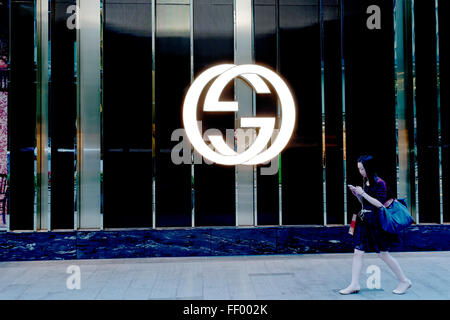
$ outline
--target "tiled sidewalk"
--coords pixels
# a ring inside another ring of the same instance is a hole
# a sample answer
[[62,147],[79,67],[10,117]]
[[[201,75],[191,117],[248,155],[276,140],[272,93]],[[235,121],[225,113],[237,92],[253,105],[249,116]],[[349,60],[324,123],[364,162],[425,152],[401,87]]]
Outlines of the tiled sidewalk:
[[[365,300],[382,299],[450,299],[450,252],[426,252],[392,253],[414,284],[403,296],[394,295],[391,291],[397,286],[397,280],[385,263],[374,254],[366,254],[360,283],[362,290],[358,295],[341,296],[337,291],[349,284],[351,273],[352,254],[320,254],[222,257],[162,258],[90,260],[0,262],[0,299],[188,299],[215,299],[219,300],[248,299],[315,299],[335,300],[361,299]],[[70,265],[79,265],[81,273],[81,289],[67,290],[66,281],[71,275],[65,272]],[[366,282],[370,275],[365,272],[370,265],[377,265],[381,271],[381,289],[367,289]]]

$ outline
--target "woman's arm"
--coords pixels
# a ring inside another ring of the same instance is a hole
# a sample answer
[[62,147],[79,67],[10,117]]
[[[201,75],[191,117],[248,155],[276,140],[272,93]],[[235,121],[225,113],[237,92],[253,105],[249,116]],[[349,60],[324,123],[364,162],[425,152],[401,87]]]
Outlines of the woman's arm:
[[363,199],[362,195],[358,194],[355,194],[355,195],[360,203],[361,203],[362,205],[363,201],[362,199]]
[[378,200],[370,196],[366,193],[364,192],[361,196],[367,200],[370,203],[378,208],[381,208],[385,206]]
[[394,200],[395,199],[390,198],[392,199],[388,199],[384,204],[384,207],[389,207],[392,203]]
[[370,203],[378,208],[380,208],[384,206],[380,201],[375,198],[368,195],[362,188],[358,186],[358,187],[355,188],[355,192],[357,196],[362,196],[360,197],[364,198]]

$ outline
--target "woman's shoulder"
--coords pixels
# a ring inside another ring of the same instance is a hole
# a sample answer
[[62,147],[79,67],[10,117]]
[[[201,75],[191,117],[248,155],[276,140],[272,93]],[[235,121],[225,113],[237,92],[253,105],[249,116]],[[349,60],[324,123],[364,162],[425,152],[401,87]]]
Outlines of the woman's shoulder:
[[378,188],[386,188],[386,184],[384,180],[382,178],[378,177],[376,177],[375,181],[377,189]]

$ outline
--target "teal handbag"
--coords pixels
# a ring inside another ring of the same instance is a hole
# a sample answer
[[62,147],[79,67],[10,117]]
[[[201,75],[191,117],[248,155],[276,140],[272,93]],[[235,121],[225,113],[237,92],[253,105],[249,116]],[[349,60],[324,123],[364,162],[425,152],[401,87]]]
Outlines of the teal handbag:
[[386,232],[393,233],[398,233],[412,224],[414,221],[407,209],[404,199],[395,199],[390,206],[381,208],[380,213],[380,220],[381,226]]

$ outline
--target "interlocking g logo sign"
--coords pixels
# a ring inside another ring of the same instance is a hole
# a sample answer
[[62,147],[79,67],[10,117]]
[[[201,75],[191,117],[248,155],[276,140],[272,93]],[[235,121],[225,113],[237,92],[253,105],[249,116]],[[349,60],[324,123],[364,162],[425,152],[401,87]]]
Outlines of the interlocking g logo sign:
[[[289,141],[295,126],[296,112],[294,99],[287,85],[276,73],[265,67],[250,64],[244,65],[222,64],[208,69],[199,75],[188,90],[183,107],[183,122],[187,137],[197,152],[207,159],[218,164],[227,165],[254,165],[264,163],[276,157],[283,149]],[[239,124],[243,128],[259,128],[259,134],[250,147],[242,153],[238,153],[228,146],[221,135],[211,134],[207,136],[216,151],[212,150],[205,142],[197,124],[197,111],[199,99],[204,89],[211,80],[215,79],[207,93],[203,107],[203,112],[238,112],[238,101],[219,101],[219,97],[227,84],[237,77],[241,78],[259,94],[271,94],[270,89],[262,78],[269,82],[275,90],[279,98],[281,107],[281,121],[279,133],[268,149],[264,150],[272,136],[275,126],[275,117],[242,117]]]

